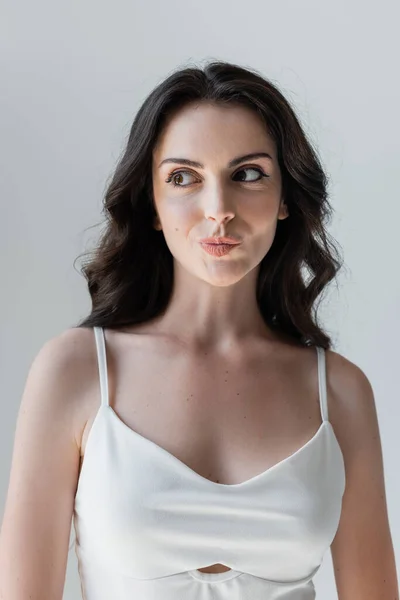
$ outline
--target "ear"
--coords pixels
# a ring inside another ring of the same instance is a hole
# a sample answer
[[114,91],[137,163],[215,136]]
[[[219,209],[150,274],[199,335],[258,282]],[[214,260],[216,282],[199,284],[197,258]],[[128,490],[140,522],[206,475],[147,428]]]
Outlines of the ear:
[[278,218],[279,220],[283,220],[287,218],[289,215],[289,213],[287,205],[283,202],[282,201],[279,209]]
[[154,219],[153,224],[154,229],[159,230],[163,229],[162,228],[161,224],[157,215]]

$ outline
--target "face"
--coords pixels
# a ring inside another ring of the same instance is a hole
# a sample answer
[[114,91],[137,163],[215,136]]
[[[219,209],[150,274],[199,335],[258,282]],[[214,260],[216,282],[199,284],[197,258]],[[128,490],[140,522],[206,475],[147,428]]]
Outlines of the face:
[[[174,258],[175,268],[182,268],[196,277],[216,286],[232,285],[257,267],[272,245],[278,220],[289,216],[286,207],[281,199],[281,176],[276,155],[275,143],[268,134],[261,117],[245,107],[225,107],[204,103],[187,105],[170,119],[160,136],[153,153],[152,173],[155,208],[157,213],[156,228],[160,229]],[[241,242],[227,253],[220,256],[206,252],[199,240],[212,236],[232,236]],[[269,155],[242,158],[246,155],[260,153]],[[193,161],[197,164],[185,164],[184,160]]]

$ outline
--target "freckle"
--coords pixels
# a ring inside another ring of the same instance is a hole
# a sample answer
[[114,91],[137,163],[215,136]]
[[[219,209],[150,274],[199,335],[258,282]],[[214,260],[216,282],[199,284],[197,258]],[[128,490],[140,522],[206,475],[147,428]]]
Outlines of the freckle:
[[227,379],[223,380],[226,382],[227,382]]
[[240,395],[240,393],[237,393],[237,395]]

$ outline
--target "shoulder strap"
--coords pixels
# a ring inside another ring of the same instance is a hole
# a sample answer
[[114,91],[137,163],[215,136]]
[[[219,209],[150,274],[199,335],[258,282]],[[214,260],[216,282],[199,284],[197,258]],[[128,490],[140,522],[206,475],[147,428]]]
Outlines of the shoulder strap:
[[95,326],[93,327],[94,331],[96,344],[98,362],[100,382],[101,398],[101,405],[109,405],[108,378],[107,373],[106,350],[104,334],[104,331],[102,327]]
[[326,361],[325,348],[317,346],[318,366],[318,377],[319,391],[320,407],[322,419],[324,421],[329,419],[328,414],[327,396],[326,373]]

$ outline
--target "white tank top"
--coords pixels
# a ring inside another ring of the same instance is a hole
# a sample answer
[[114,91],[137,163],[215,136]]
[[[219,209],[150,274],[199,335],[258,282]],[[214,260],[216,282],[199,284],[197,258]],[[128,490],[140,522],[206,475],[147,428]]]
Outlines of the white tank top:
[[[222,484],[206,479],[169,452],[124,424],[109,404],[105,339],[102,327],[94,327],[99,366],[101,403],[89,433],[74,504],[75,549],[84,600],[281,600],[314,600],[315,589],[312,579],[317,572],[337,530],[345,485],[344,457],[328,418],[324,348],[317,347],[319,388],[322,423],[313,437],[294,453],[261,473],[239,484]],[[197,570],[217,563],[224,564],[232,570],[219,573],[205,573]]]

